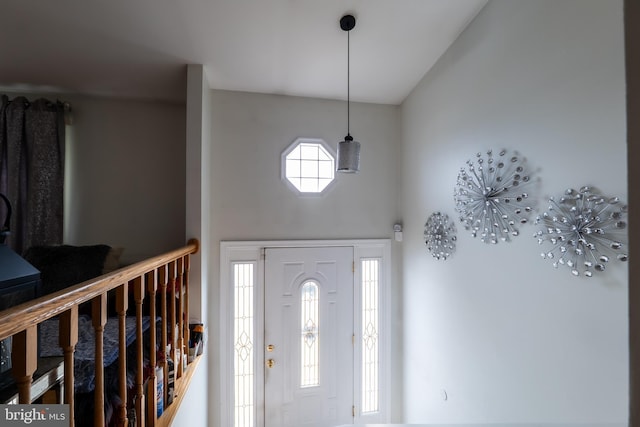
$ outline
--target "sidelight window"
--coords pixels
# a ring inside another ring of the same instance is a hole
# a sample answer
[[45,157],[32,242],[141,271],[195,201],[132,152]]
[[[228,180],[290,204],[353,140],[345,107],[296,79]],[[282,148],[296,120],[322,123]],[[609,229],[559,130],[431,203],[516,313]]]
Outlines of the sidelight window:
[[254,415],[255,411],[255,396],[254,389],[255,385],[254,350],[254,282],[255,263],[233,263],[234,300],[234,384],[235,394],[234,413],[235,427],[251,427],[255,425]]
[[379,341],[379,309],[380,259],[361,259],[362,274],[361,293],[362,301],[362,328],[361,332],[362,340],[362,358],[361,362],[362,380],[361,388],[362,392],[362,414],[379,411],[379,383],[380,371],[379,358],[380,354]]

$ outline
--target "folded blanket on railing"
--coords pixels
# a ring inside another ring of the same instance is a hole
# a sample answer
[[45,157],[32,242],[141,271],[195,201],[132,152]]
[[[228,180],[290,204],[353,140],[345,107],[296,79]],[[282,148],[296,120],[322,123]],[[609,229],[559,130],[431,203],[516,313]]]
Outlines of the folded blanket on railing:
[[[80,315],[78,319],[78,341],[74,355],[74,366],[75,388],[76,392],[83,393],[93,391],[95,387],[95,333],[90,316]],[[40,357],[63,356],[63,351],[59,345],[58,336],[59,327],[57,319],[50,319],[40,324]],[[117,317],[109,317],[104,330],[103,349],[103,365],[107,367],[117,360],[119,355],[119,340],[118,336],[119,326]],[[136,340],[136,318],[132,316],[126,318],[126,340],[127,346]],[[142,321],[143,332],[148,329],[150,321],[149,316],[143,316]]]

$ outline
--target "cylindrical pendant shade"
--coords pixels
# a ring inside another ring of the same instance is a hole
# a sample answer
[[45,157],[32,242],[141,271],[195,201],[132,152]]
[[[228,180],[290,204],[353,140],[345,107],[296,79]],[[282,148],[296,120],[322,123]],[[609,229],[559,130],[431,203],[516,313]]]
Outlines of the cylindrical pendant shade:
[[360,159],[360,143],[353,140],[349,135],[345,140],[338,143],[337,158],[337,172],[346,173],[355,173],[359,171]]

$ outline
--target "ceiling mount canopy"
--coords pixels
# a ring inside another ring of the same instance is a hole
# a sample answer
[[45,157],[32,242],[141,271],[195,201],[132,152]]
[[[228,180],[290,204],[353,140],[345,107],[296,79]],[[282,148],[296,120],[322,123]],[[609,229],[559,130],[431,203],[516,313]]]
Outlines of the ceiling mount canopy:
[[356,21],[354,16],[349,14],[343,16],[340,20],[340,25],[341,29],[345,31],[349,31],[353,29],[355,27]]
[[337,159],[337,172],[346,173],[355,173],[359,171],[360,157],[360,143],[354,140],[350,133],[350,79],[350,53],[349,32],[355,27],[356,21],[354,15],[346,14],[340,20],[340,26],[342,30],[347,32],[347,134],[342,142],[338,142]]

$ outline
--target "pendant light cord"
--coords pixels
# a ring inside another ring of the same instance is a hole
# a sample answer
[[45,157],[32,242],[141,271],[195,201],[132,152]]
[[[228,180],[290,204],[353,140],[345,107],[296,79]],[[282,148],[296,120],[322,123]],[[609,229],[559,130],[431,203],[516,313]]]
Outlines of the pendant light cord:
[[348,55],[347,56],[347,73],[348,77],[347,88],[347,103],[348,131],[348,136],[350,136],[350,31],[347,31],[348,42],[347,51]]

